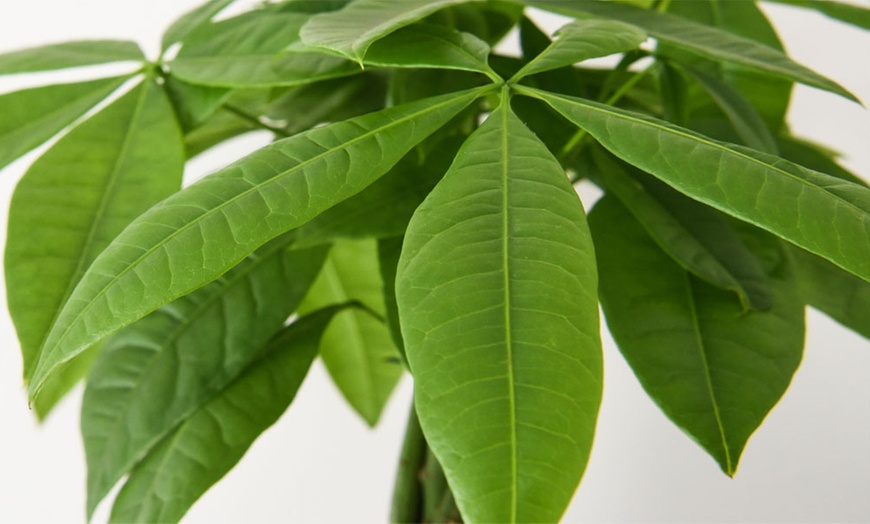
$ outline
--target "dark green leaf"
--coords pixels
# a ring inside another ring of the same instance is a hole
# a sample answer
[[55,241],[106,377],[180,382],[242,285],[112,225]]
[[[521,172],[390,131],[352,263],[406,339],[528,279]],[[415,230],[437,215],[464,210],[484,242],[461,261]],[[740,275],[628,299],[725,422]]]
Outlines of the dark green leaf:
[[287,239],[281,238],[266,246],[217,281],[164,307],[123,330],[108,340],[89,377],[82,408],[82,431],[88,466],[88,515],[117,481],[174,428],[226,387],[260,352],[265,344],[297,307],[319,271],[326,256],[326,250],[287,251]]
[[232,90],[225,88],[202,86],[186,83],[170,75],[165,79],[165,88],[173,104],[178,119],[184,130],[191,130],[198,127],[212,116],[227,100],[232,94]]
[[93,41],[79,41],[54,44],[10,52],[0,55],[0,75],[60,69],[122,61],[140,61],[145,58],[138,46],[133,41],[95,40]]
[[74,84],[54,85],[9,93],[0,96],[0,112],[3,116],[0,120],[0,169],[33,148],[41,144],[71,123],[106,97],[130,77],[116,77]]
[[525,93],[544,100],[564,116],[588,132],[618,157],[657,177],[686,195],[769,231],[827,259],[870,282],[870,189],[810,170],[776,157],[738,146],[719,142],[660,120],[582,99],[550,94],[518,86]]
[[278,420],[294,399],[316,355],[320,338],[335,313],[340,310],[339,306],[313,313],[298,320],[278,333],[268,344],[258,359],[249,365],[239,377],[214,393],[207,403],[193,413],[176,429],[164,438],[131,473],[114,504],[110,520],[114,522],[177,522],[201,495],[228,472],[241,458],[257,437]]
[[[376,318],[369,312],[357,308],[340,313],[324,335],[320,348],[320,354],[334,382],[350,405],[372,427],[376,425],[383,409],[404,370],[388,329],[382,319]],[[357,301],[381,316],[385,314],[383,287],[379,272],[376,240],[364,240],[335,242],[321,272],[299,310],[303,314],[332,304]]]
[[810,141],[790,136],[780,136],[777,141],[779,150],[782,157],[795,163],[820,172],[857,184],[867,186],[869,182],[841,166],[836,160],[839,154]]
[[563,170],[545,147],[506,106],[506,100],[465,143],[447,174],[417,211],[409,225],[398,270],[396,288],[404,341],[415,384],[415,400],[422,427],[430,446],[442,464],[464,518],[471,522],[542,522],[558,520],[570,500],[588,461],[601,394],[601,362],[593,249],[581,205]]
[[487,91],[480,88],[394,107],[343,122],[328,125],[274,143],[209,176],[162,202],[131,224],[89,268],[55,323],[30,384],[31,400],[56,367],[104,337],[168,303],[217,278],[267,241],[308,221],[330,207],[361,191],[397,163],[408,151]]
[[403,243],[404,236],[395,237],[378,240],[378,264],[383,284],[383,291],[385,311],[385,320],[395,346],[401,355],[403,361],[407,366],[407,359],[402,338],[395,289],[397,269]]
[[729,476],[733,476],[746,442],[786,390],[802,356],[804,325],[804,309],[795,285],[793,269],[780,241],[746,225],[745,237],[770,276],[773,303],[770,310],[744,312],[734,295],[700,281],[675,264],[645,232],[640,224],[615,200],[606,197],[597,203],[589,217],[599,264],[601,302],[609,328],[621,351],[646,391],[672,421],[702,446]]

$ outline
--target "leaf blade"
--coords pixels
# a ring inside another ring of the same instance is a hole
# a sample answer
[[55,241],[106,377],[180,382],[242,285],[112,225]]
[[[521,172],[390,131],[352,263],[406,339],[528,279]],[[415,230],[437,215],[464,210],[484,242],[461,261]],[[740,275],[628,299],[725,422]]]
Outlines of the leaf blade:
[[24,49],[7,53],[0,55],[0,75],[33,72],[68,68],[122,61],[141,61],[145,59],[138,45],[131,41],[109,40],[90,40],[69,42]]

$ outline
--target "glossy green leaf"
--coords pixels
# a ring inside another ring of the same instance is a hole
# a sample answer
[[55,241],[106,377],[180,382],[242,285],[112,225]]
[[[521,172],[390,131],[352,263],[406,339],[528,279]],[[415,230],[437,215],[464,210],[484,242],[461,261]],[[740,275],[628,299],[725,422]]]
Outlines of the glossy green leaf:
[[216,15],[235,0],[210,0],[184,14],[171,24],[168,29],[164,32],[161,42],[163,50],[165,50],[174,43],[182,41],[185,37],[192,33],[206,24]]
[[490,52],[490,46],[472,34],[460,32],[443,26],[420,23],[399,29],[372,44],[365,56],[364,64],[387,67],[444,68],[471,71],[487,74],[494,79],[499,78],[486,63]]
[[397,163],[412,148],[487,91],[478,88],[406,104],[315,129],[272,144],[207,177],[160,203],[131,224],[90,267],[54,324],[30,384],[30,398],[34,397],[55,368],[92,344],[163,305],[217,278],[267,241],[306,222],[332,206],[361,191]]
[[770,277],[773,302],[770,310],[744,312],[734,295],[700,281],[675,264],[644,231],[642,226],[615,200],[606,197],[598,202],[589,217],[599,264],[601,302],[609,328],[621,351],[646,391],[672,421],[703,447],[729,476],[733,477],[746,442],[785,391],[802,358],[804,327],[804,309],[795,285],[793,268],[781,242],[763,232],[746,227],[745,237],[761,260]]
[[0,95],[0,114],[4,115],[0,121],[0,169],[30,150],[44,142],[96,105],[121,85],[129,77],[117,77],[72,84],[54,85],[19,91]]
[[242,457],[258,436],[278,420],[292,402],[316,355],[321,336],[339,308],[333,307],[302,318],[282,330],[270,340],[260,356],[233,381],[214,393],[207,403],[193,413],[170,434],[165,437],[131,473],[113,505],[110,522],[177,522],[202,494],[225,475]]
[[526,4],[570,16],[584,17],[590,14],[606,18],[610,18],[634,25],[644,30],[651,36],[663,42],[700,56],[737,65],[773,76],[791,80],[834,93],[857,102],[857,98],[847,90],[835,82],[795,62],[783,53],[752,40],[715,27],[707,26],[685,18],[617,3],[592,0],[578,0],[568,3],[557,0],[526,0]]
[[542,99],[568,119],[584,129],[618,157],[657,177],[686,195],[769,231],[827,259],[870,282],[870,189],[810,170],[776,157],[745,148],[720,142],[654,118],[581,99],[521,88],[523,93]]
[[181,422],[187,419],[238,376],[297,307],[319,271],[326,256],[326,250],[287,251],[287,239],[282,237],[264,247],[218,280],[160,309],[116,334],[108,340],[89,377],[83,401],[81,422],[88,469],[88,515],[118,480]]
[[398,2],[391,0],[357,0],[338,11],[314,15],[302,29],[301,38],[305,44],[329,49],[361,64],[369,48],[375,41],[400,28],[411,24],[445,7],[474,0],[405,0]]
[[575,21],[564,26],[556,33],[557,38],[543,51],[528,62],[510,81],[517,81],[526,76],[571,65],[586,60],[637,49],[648,38],[643,31],[634,26],[611,20],[589,19]]
[[[350,309],[339,314],[323,336],[319,352],[333,381],[356,412],[371,426],[376,426],[383,409],[404,370],[388,329],[383,320],[376,318],[369,312],[358,309]],[[335,242],[320,274],[300,308],[301,314],[334,304],[357,300],[381,317],[385,314],[383,287],[379,271],[376,240],[364,240]]]
[[39,421],[43,423],[59,402],[65,398],[67,394],[86,377],[96,357],[102,349],[102,343],[97,343],[78,355],[47,381],[40,395],[30,406]]
[[49,330],[81,277],[99,253],[134,219],[154,204],[180,189],[184,160],[182,137],[165,93],[152,79],[146,81],[68,133],[35,162],[17,185],[10,205],[9,228],[5,254],[8,306],[21,342],[25,380],[30,379]]
[[790,252],[795,262],[797,277],[802,297],[806,303],[824,313],[844,326],[870,339],[870,284],[846,272],[827,261],[802,249],[792,246]]
[[309,16],[297,13],[277,13],[267,12],[261,15],[256,12],[216,24],[198,34],[196,39],[184,45],[175,59],[168,63],[171,73],[184,81],[195,84],[224,87],[259,87],[299,85],[359,72],[359,67],[351,62],[338,58],[316,53],[287,50],[291,45],[299,42],[299,29]]
[[144,56],[136,43],[128,41],[104,40],[94,40],[92,41],[78,41],[55,44],[31,48],[0,54],[0,75],[61,69],[121,61],[142,61]]
[[464,519],[470,522],[545,522],[558,520],[571,498],[588,461],[600,400],[602,375],[593,248],[581,203],[558,163],[540,142],[507,107],[505,101],[465,143],[447,174],[417,211],[409,225],[398,269],[396,290],[406,350],[415,383],[415,400],[422,428],[432,449],[442,464]]
[[870,30],[870,9],[853,3],[849,3],[832,0],[767,0],[773,2],[795,6],[804,8],[813,9],[833,19],[843,22],[865,29]]
[[407,361],[401,331],[395,287],[397,272],[397,268],[401,253],[404,237],[398,236],[378,240],[378,264],[383,285],[383,297],[385,309],[385,321],[392,337],[393,343],[407,366]]
[[777,140],[778,148],[782,157],[792,162],[806,167],[859,185],[868,186],[868,182],[845,168],[836,161],[840,155],[820,145],[807,140],[790,136],[780,136]]
[[744,309],[752,308],[759,310],[769,309],[771,302],[768,279],[741,241],[725,223],[709,224],[713,227],[703,227],[703,222],[712,223],[716,218],[684,209],[680,212],[680,203],[673,200],[663,201],[633,177],[615,161],[603,155],[596,155],[596,163],[608,191],[613,193],[638,221],[657,245],[685,270],[715,286],[733,291],[737,294]]

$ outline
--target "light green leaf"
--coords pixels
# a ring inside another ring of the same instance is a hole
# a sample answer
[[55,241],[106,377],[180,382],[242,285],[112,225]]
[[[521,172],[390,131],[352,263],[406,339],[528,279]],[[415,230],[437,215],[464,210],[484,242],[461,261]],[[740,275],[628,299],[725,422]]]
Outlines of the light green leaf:
[[49,330],[81,277],[99,253],[134,219],[154,204],[180,189],[184,160],[182,137],[166,94],[151,78],[146,81],[68,133],[35,162],[17,185],[10,205],[9,228],[5,254],[8,305],[21,343],[25,380],[30,379]]
[[766,0],[768,1],[816,10],[833,19],[838,20],[865,29],[870,30],[870,9],[855,4],[835,1],[833,0]]
[[752,40],[715,27],[707,26],[682,17],[622,4],[592,0],[578,0],[568,3],[557,0],[526,0],[526,4],[570,16],[584,17],[592,15],[619,20],[636,26],[648,32],[650,36],[691,53],[715,60],[731,63],[770,75],[791,80],[834,93],[859,103],[855,96],[835,82],[795,62],[783,53]]
[[361,65],[368,49],[375,41],[400,28],[406,26],[448,6],[475,0],[404,0],[400,3],[393,0],[357,0],[338,11],[315,15],[302,27],[301,38],[305,44],[329,49],[357,62]]
[[0,114],[4,115],[0,121],[0,169],[30,150],[39,145],[73,122],[123,84],[130,77],[116,77],[73,84],[54,85],[8,93],[0,96]]
[[440,25],[420,23],[399,29],[374,43],[365,55],[364,64],[377,66],[392,67],[440,68],[472,71],[486,74],[496,81],[500,78],[490,67],[487,62],[490,51],[489,45],[472,34],[460,32]]
[[181,422],[188,418],[225,387],[259,354],[266,343],[298,306],[321,267],[327,250],[287,251],[288,239],[282,237],[267,245],[215,282],[162,308],[116,334],[108,340],[89,377],[83,401],[81,420],[88,470],[88,515],[92,514],[97,505],[119,479]]
[[657,245],[685,270],[713,285],[736,293],[744,309],[768,310],[771,303],[768,278],[737,236],[724,221],[715,221],[714,210],[704,213],[700,209],[693,213],[682,203],[674,199],[662,200],[634,178],[616,162],[602,154],[595,154],[595,160],[607,190],[613,193],[638,221]]
[[506,106],[506,100],[465,143],[448,173],[416,212],[409,225],[398,269],[396,289],[405,347],[415,383],[415,400],[422,428],[432,450],[442,464],[464,519],[470,522],[557,522],[570,500],[587,464],[601,396],[602,368],[596,293],[597,283],[593,249],[581,203],[560,166],[544,146]]
[[844,326],[870,339],[870,288],[870,284],[844,271],[825,260],[802,249],[792,246],[790,250],[797,270],[797,279],[803,299],[809,305],[821,311]]
[[690,197],[769,231],[829,260],[870,282],[870,192],[867,188],[807,169],[782,159],[746,148],[720,142],[660,120],[582,99],[553,94],[518,86],[525,93],[545,101],[569,120],[584,129],[618,157],[655,176]]
[[56,321],[34,373],[29,390],[32,400],[55,368],[105,336],[129,324],[161,306],[217,278],[267,241],[304,223],[366,187],[396,164],[409,150],[490,89],[486,88],[459,92],[399,106],[319,128],[274,143],[205,178],[162,202],[133,222],[89,268]]
[[282,330],[270,341],[258,359],[250,364],[238,378],[214,393],[209,402],[193,413],[175,430],[164,438],[133,471],[114,502],[110,522],[177,522],[204,492],[224,476],[241,458],[257,437],[278,420],[294,399],[316,355],[319,339],[340,306],[316,312],[300,319]]
[[223,87],[261,87],[298,85],[358,73],[360,69],[351,62],[335,57],[316,53],[287,50],[291,45],[299,42],[299,29],[309,16],[297,13],[254,12],[215,24],[206,31],[201,31],[194,40],[184,45],[176,58],[168,63],[171,73],[184,81],[194,84]]
[[536,56],[514,75],[511,81],[515,82],[526,76],[567,66],[586,60],[637,49],[647,38],[646,34],[637,27],[616,21],[608,20],[589,19],[575,21],[562,27],[556,34],[557,38],[546,49]]
[[383,292],[385,311],[385,321],[390,332],[394,345],[400,354],[407,367],[407,361],[401,331],[395,287],[397,268],[402,248],[404,237],[399,236],[378,240],[378,264],[383,285]]
[[[365,310],[351,309],[339,314],[323,336],[320,348],[321,357],[334,382],[350,405],[372,427],[376,425],[383,409],[404,370],[386,324]],[[299,310],[303,314],[329,305],[356,300],[379,315],[384,316],[383,283],[380,278],[376,240],[364,240],[335,242],[320,274]]]
[[56,405],[82,380],[86,377],[96,357],[102,349],[102,343],[97,343],[78,355],[66,365],[60,368],[59,372],[48,380],[39,397],[32,403],[31,408],[40,422],[44,422]]
[[227,88],[203,86],[190,84],[170,75],[165,78],[165,88],[175,109],[178,120],[185,131],[194,129],[200,126],[219,110],[224,103],[231,97],[233,91]]
[[11,52],[0,55],[0,75],[60,69],[122,61],[143,61],[144,56],[136,43],[128,41],[100,40],[91,41],[76,41],[30,48]]
[[206,24],[216,15],[235,0],[211,0],[187,12],[172,23],[164,33],[161,42],[161,46],[164,51],[173,44],[181,41],[187,36]]
[[644,231],[641,225],[614,199],[606,197],[597,203],[589,217],[599,264],[601,302],[609,328],[621,351],[646,391],[670,419],[708,452],[728,476],[733,476],[746,442],[785,391],[801,360],[804,330],[804,308],[794,284],[793,268],[782,244],[773,237],[747,226],[744,236],[762,261],[771,281],[773,304],[768,312],[744,311],[734,295],[700,281],[675,264]]

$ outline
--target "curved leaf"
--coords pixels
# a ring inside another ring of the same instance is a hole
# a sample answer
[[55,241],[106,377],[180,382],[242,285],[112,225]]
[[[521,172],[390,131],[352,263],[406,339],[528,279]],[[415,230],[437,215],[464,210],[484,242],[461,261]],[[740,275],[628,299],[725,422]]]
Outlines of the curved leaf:
[[396,290],[407,355],[415,381],[415,400],[422,428],[432,450],[441,462],[464,518],[471,522],[545,522],[558,520],[570,500],[584,470],[592,442],[601,393],[601,361],[593,249],[581,203],[560,166],[544,146],[506,106],[506,100],[465,143],[448,173],[415,213],[408,228],[398,270]]
[[526,76],[567,66],[586,60],[637,49],[647,38],[646,34],[637,27],[616,21],[590,19],[586,20],[578,20],[564,26],[556,33],[557,39],[539,54],[533,58],[514,75],[511,81],[517,81]]
[[0,169],[30,150],[39,145],[73,122],[123,84],[130,77],[115,77],[72,84],[54,85],[8,93],[0,96],[0,114],[4,115],[0,121]]
[[326,256],[326,250],[287,251],[287,239],[281,238],[264,247],[217,281],[164,307],[123,330],[108,340],[89,377],[82,405],[81,424],[88,469],[88,515],[117,481],[174,428],[230,383],[260,352],[270,337],[282,328],[284,322],[299,304],[316,276]]
[[93,40],[91,41],[78,41],[55,44],[31,48],[0,54],[0,75],[8,74],[33,72],[60,69],[122,61],[144,61],[144,56],[136,43],[129,41],[103,40]]
[[524,0],[529,5],[571,16],[584,17],[590,14],[614,19],[637,26],[657,39],[696,55],[737,65],[774,76],[791,80],[834,93],[860,103],[856,97],[837,83],[795,62],[783,53],[753,40],[718,28],[704,25],[682,17],[622,4],[592,0],[575,0],[569,3],[558,0]]
[[599,264],[601,302],[609,328],[621,351],[646,391],[672,421],[699,443],[718,463],[726,474],[733,477],[746,442],[787,388],[802,356],[804,327],[804,308],[794,284],[794,275],[789,258],[777,240],[757,230],[745,234],[770,275],[773,304],[768,312],[744,312],[733,294],[715,288],[693,277],[674,263],[646,234],[640,224],[614,199],[606,197],[597,203],[589,217]]
[[94,259],[131,221],[157,202],[180,189],[184,160],[182,137],[166,94],[151,78],[146,81],[68,133],[35,162],[17,185],[10,207],[9,230],[5,254],[8,305],[22,346],[25,379],[30,379],[49,330],[81,277]]
[[[372,428],[376,425],[383,409],[404,370],[387,326],[369,312],[358,309],[350,309],[339,314],[324,334],[319,352],[332,379],[350,405]],[[364,240],[335,242],[321,272],[299,310],[301,314],[334,304],[356,300],[383,317],[385,313],[383,286],[379,272],[376,240]]]
[[582,99],[553,94],[518,86],[523,93],[543,100],[568,119],[584,129],[618,157],[657,177],[686,195],[767,230],[829,260],[870,282],[870,192],[867,188],[807,169],[782,159],[746,148],[719,142],[660,120]]
[[865,29],[870,30],[870,9],[853,4],[831,0],[767,0],[773,2],[795,6],[809,9],[813,9],[833,19],[843,22]]
[[464,91],[411,103],[315,129],[272,144],[177,193],[137,219],[97,259],[77,286],[49,335],[29,388],[31,399],[37,395],[45,379],[59,366],[98,340],[167,303],[217,278],[267,241],[310,220],[328,208],[357,193],[386,172],[412,148],[487,91],[488,88]]
[[251,363],[238,378],[215,393],[209,402],[193,413],[175,430],[164,438],[131,473],[114,504],[110,518],[111,522],[177,522],[200,496],[234,466],[260,434],[277,421],[294,399],[316,355],[320,338],[338,308],[329,308],[299,319],[273,337],[257,360]]
[[410,24],[448,6],[477,0],[405,0],[398,2],[391,0],[357,0],[338,11],[314,15],[301,30],[301,39],[305,44],[329,49],[357,62],[361,65],[368,49],[375,41],[400,28]]
[[209,22],[218,13],[235,0],[211,0],[187,12],[172,23],[164,33],[160,43],[164,51],[173,44],[182,40],[187,36]]

